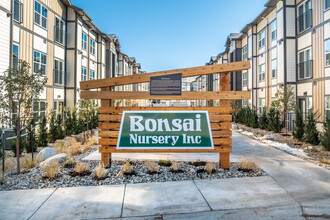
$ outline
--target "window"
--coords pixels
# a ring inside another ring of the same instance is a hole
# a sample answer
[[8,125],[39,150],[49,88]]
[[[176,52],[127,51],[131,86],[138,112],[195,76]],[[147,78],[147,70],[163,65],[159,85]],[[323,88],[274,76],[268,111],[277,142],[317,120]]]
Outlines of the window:
[[35,51],[34,50],[33,63],[33,69],[34,73],[38,73],[40,72],[44,75],[46,75],[46,71],[47,57],[45,54]]
[[95,55],[95,41],[91,39],[90,42],[90,53],[94,55]]
[[260,64],[258,70],[259,82],[261,82],[265,80],[265,64],[261,64],[261,66]]
[[242,56],[243,60],[247,60],[248,58],[248,54],[247,45],[245,45],[242,49]]
[[82,33],[82,49],[85,50],[87,49],[87,35],[84,33]]
[[302,79],[311,78],[312,74],[312,65],[311,52],[311,48],[309,48],[303,51],[299,52],[298,57],[298,75],[299,79]]
[[243,87],[247,86],[248,72],[243,72],[242,75],[242,81]]
[[63,85],[64,83],[64,66],[63,61],[62,61],[55,59],[54,62],[55,66],[54,64],[54,84],[59,85]]
[[259,110],[259,114],[263,114],[263,113],[265,110],[265,99],[259,99],[259,104],[258,108]]
[[92,70],[90,70],[89,73],[89,80],[94,80],[95,78],[95,72]]
[[61,44],[64,44],[65,32],[65,22],[61,19],[57,17],[55,17],[55,41]]
[[275,59],[271,61],[271,66],[272,74],[272,78],[276,78],[277,76],[277,59]]
[[33,116],[40,119],[41,118],[45,116],[46,116],[46,101],[40,100],[34,100],[32,104],[32,112]]
[[330,97],[325,97],[325,115],[326,119],[330,119]]
[[13,17],[14,21],[18,22],[19,23],[23,22],[22,21],[22,2],[21,4],[20,0],[14,0],[13,3],[14,3],[13,6]]
[[325,0],[325,10],[327,10],[330,6],[330,0]]
[[258,37],[258,43],[259,49],[260,49],[265,46],[265,30],[261,30],[263,31],[259,32]]
[[58,115],[56,114],[61,113],[63,105],[63,102],[59,101],[54,101],[54,109],[53,107],[55,115]]
[[330,66],[330,40],[326,40],[328,41],[325,41],[324,49],[325,51],[326,66]]
[[13,44],[13,55],[12,60],[13,64],[13,68],[16,68],[16,70],[19,66],[19,46],[15,44]]
[[307,104],[307,112],[308,114],[312,112],[313,105],[312,104],[312,97],[308,97],[306,98]]
[[270,25],[271,25],[271,41],[275,40],[277,37],[277,21],[275,20],[273,21],[272,21]]
[[312,1],[308,0],[299,5],[297,11],[297,23],[298,33],[302,32],[303,31],[312,26],[312,15],[311,6],[311,2]]
[[242,100],[242,105],[243,107],[247,107],[248,105],[248,100]]
[[81,76],[81,81],[86,81],[87,79],[87,71],[86,67],[82,67]]
[[40,25],[44,28],[47,28],[47,20],[48,12],[47,8],[40,4],[39,2],[35,1],[34,19],[34,22],[39,25]]

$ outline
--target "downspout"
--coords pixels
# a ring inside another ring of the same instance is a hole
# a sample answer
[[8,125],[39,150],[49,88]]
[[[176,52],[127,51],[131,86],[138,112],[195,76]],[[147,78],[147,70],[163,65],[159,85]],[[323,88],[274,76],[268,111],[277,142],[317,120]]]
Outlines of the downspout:
[[12,61],[13,53],[13,8],[14,0],[11,0],[11,5],[10,14],[9,12],[7,16],[10,16],[10,34],[9,45],[10,49],[9,54],[9,67],[12,68],[13,66],[13,59]]

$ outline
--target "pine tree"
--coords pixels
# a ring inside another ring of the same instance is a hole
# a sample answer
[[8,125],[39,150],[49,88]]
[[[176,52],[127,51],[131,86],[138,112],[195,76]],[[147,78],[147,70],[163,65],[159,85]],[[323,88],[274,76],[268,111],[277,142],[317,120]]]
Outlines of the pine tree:
[[316,127],[316,119],[320,116],[316,113],[310,112],[307,117],[307,120],[305,124],[305,130],[304,128],[305,133],[304,140],[308,143],[312,144],[313,145],[318,145],[320,142],[319,137],[319,133]]
[[57,130],[55,122],[55,113],[53,112],[52,111],[51,115],[49,127],[48,140],[50,143],[54,143],[57,139]]
[[72,131],[73,129],[73,134],[77,135],[77,134],[81,133],[79,131],[79,122],[78,118],[77,111],[76,107],[74,107],[72,108],[71,117],[73,122],[73,126]]
[[254,128],[258,128],[258,117],[257,110],[254,108],[250,110],[249,113],[248,122],[249,120],[248,126]]
[[268,120],[267,115],[265,110],[259,120],[259,128],[265,130],[267,129],[268,124]]
[[75,123],[72,118],[72,114],[70,108],[67,108],[65,112],[66,117],[65,118],[64,125],[65,135],[70,136],[74,133],[74,123]]
[[324,126],[324,133],[321,137],[321,143],[324,148],[329,151],[330,151],[330,119],[326,119],[323,126]]
[[4,143],[2,137],[3,137],[2,134],[2,130],[0,127],[0,158],[1,160],[3,155],[2,152],[2,148],[4,147],[3,144]]
[[40,147],[44,147],[48,145],[47,134],[47,123],[46,116],[43,116],[41,119],[40,124],[39,122],[39,126],[38,133],[39,131],[38,138],[38,146]]
[[293,132],[293,136],[300,141],[304,140],[303,139],[304,131],[304,123],[302,114],[300,110],[296,107],[295,110],[296,119],[295,123],[295,127]]
[[36,151],[37,147],[36,136],[36,131],[35,133],[36,128],[36,124],[35,122],[36,120],[33,116],[29,121],[27,125],[26,131],[27,129],[26,143],[25,147],[27,152],[30,153],[32,153]]
[[63,139],[65,136],[62,126],[62,117],[60,113],[58,113],[56,119],[55,123],[56,129],[56,135],[57,139]]
[[282,124],[280,117],[280,112],[274,108],[273,107],[269,110],[268,115],[268,129],[276,133],[277,133],[281,132]]

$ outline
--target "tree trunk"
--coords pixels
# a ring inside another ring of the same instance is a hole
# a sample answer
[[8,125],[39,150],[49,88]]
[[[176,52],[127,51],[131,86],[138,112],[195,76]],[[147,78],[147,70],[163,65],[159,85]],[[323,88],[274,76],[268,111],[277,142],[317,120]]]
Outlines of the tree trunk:
[[18,116],[17,121],[17,130],[16,145],[16,149],[17,165],[17,172],[19,175],[20,171],[20,153],[19,148],[20,148],[19,144],[20,136],[20,119]]

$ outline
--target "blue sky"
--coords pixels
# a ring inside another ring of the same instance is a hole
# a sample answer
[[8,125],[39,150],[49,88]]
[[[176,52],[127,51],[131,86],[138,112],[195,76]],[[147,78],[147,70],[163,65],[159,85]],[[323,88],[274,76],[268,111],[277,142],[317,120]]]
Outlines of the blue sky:
[[239,32],[246,24],[250,22],[263,10],[266,0],[91,0],[72,0],[73,4],[84,9],[92,18],[94,23],[105,33],[113,33],[118,36],[121,46],[121,51],[129,56],[136,57],[137,61],[142,64],[142,70],[149,72],[206,65],[204,64],[209,61],[210,56],[223,52],[226,38],[230,32]]

